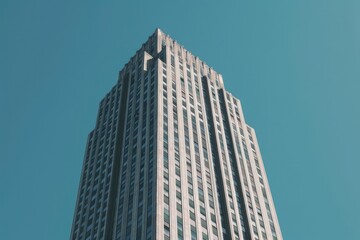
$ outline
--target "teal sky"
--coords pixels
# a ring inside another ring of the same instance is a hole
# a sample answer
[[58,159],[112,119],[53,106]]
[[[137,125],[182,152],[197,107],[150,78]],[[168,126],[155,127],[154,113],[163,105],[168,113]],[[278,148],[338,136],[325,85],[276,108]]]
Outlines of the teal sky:
[[348,240],[359,239],[360,217],[360,153],[360,0],[244,1],[105,1],[101,1],[0,0],[0,239],[63,240],[69,237],[87,134],[94,127],[99,101],[116,82],[118,72],[153,31],[159,27],[224,76],[225,88],[241,99],[247,122],[256,129],[284,239],[295,240]]

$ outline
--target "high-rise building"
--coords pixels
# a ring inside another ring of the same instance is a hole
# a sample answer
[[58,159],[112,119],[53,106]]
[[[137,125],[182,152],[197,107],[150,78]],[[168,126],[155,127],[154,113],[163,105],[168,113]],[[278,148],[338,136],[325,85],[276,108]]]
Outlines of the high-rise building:
[[127,240],[132,239],[156,240],[165,239],[225,239],[262,239],[281,240],[282,236],[254,129],[249,126],[245,121],[240,101],[225,90],[222,76],[163,32],[157,29],[141,47],[120,72],[118,82],[100,103],[96,125],[88,138],[70,239],[76,240],[105,239]]

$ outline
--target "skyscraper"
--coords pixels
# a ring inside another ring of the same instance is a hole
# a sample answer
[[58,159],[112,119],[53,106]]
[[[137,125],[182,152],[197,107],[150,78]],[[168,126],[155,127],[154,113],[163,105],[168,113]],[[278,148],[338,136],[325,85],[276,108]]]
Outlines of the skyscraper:
[[88,240],[93,239],[157,239],[225,239],[262,239],[281,240],[282,236],[254,130],[245,121],[239,100],[225,90],[222,76],[163,32],[157,29],[141,47],[120,72],[118,82],[100,103],[96,125],[88,138],[70,239]]

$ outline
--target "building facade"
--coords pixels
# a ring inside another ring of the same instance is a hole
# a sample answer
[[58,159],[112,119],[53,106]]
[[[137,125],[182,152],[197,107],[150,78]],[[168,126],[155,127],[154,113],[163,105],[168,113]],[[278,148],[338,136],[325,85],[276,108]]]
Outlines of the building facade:
[[260,152],[254,129],[245,122],[240,101],[225,90],[222,77],[202,61],[160,30],[156,30],[129,61],[120,72],[118,82],[100,103],[96,125],[88,137],[70,239],[75,240],[106,239],[126,240],[133,239],[156,240],[165,239],[208,239],[281,240],[282,236]]

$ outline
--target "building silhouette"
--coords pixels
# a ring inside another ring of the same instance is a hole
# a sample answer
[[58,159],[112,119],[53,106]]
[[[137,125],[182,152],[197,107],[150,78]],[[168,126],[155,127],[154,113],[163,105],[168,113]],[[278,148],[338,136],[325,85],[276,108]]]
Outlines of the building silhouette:
[[281,240],[282,236],[254,129],[249,126],[245,121],[240,101],[225,90],[222,76],[159,29],[156,30],[122,69],[119,74],[118,82],[100,102],[96,125],[88,137],[70,239],[76,240],[105,239],[148,239],[202,239],[262,239]]

